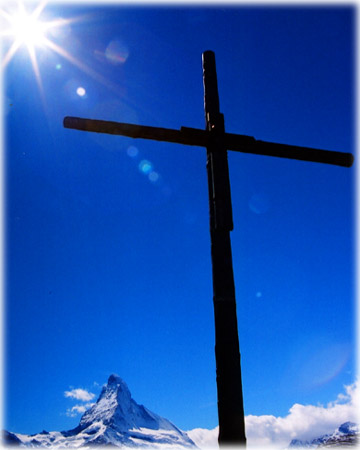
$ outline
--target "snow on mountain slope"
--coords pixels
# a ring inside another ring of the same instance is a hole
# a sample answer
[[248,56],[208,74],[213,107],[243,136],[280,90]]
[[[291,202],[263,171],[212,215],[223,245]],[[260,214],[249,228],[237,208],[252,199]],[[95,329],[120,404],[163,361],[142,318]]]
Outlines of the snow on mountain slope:
[[167,420],[150,411],[142,405],[138,405],[132,398],[129,390],[125,382],[119,377],[115,375],[111,375],[106,386],[102,391],[97,402],[82,416],[79,427],[83,429],[96,422],[101,422],[105,425],[110,426],[118,431],[124,431],[143,428],[157,430],[169,430],[178,433],[182,432]]
[[352,445],[357,445],[360,429],[358,425],[352,422],[345,422],[336,429],[332,434],[328,434],[315,438],[310,441],[304,441],[296,439],[292,440],[288,448],[290,449],[297,448],[317,448],[338,446],[340,447]]
[[105,445],[137,447],[170,448],[196,447],[194,443],[185,432],[178,429],[174,424],[135,402],[125,382],[118,375],[111,375],[106,386],[104,386],[96,403],[87,411],[83,415],[78,426],[72,430],[60,432],[42,432],[31,436],[27,435],[5,432],[3,438],[5,442],[30,447],[75,448],[97,445],[101,446]]

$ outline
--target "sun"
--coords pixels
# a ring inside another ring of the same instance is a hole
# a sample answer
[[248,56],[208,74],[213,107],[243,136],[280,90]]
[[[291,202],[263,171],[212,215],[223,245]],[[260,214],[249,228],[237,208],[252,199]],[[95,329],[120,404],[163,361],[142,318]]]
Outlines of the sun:
[[18,1],[17,5],[17,9],[10,11],[0,10],[0,13],[2,21],[2,28],[1,35],[12,40],[12,43],[2,62],[2,67],[6,66],[20,47],[25,45],[29,52],[32,62],[35,57],[35,47],[46,45],[46,33],[53,25],[50,23],[45,23],[40,20],[40,16],[45,6],[46,2],[41,2],[33,11],[29,12],[26,10],[24,4]]
[[21,10],[17,13],[12,16],[9,16],[10,27],[8,31],[8,34],[13,37],[17,45],[23,45],[24,44],[28,47],[40,45],[43,45],[46,33],[46,24],[41,22],[38,17],[38,14],[35,14],[36,10],[31,14],[27,14],[25,10]]
[[[65,19],[60,17],[49,20],[44,20],[41,15],[49,0],[42,0],[31,10],[25,7],[26,0],[10,0],[10,9],[5,9],[0,6],[0,37],[10,41],[8,49],[0,62],[0,70],[5,69],[20,48],[25,47],[28,51],[32,66],[43,102],[45,103],[45,98],[43,90],[39,65],[37,59],[37,50],[46,50],[57,54],[61,57],[65,59],[98,82],[106,86],[116,92],[120,92],[118,86],[87,65],[68,50],[64,48],[56,42],[57,36],[62,34],[55,30],[65,28],[65,36],[71,29],[70,24],[85,21],[92,18],[92,16],[86,15],[82,15]],[[79,88],[77,94],[83,98],[86,92],[83,88]],[[62,67],[58,63],[56,67]]]
[[26,47],[30,56],[33,68],[39,83],[40,83],[40,75],[36,55],[36,51],[41,48],[50,50],[55,52],[86,72],[93,72],[63,48],[54,42],[48,35],[55,29],[65,27],[74,22],[81,21],[81,17],[67,19],[59,18],[48,21],[43,21],[40,17],[49,0],[42,0],[32,11],[28,11],[25,7],[24,0],[13,1],[12,6],[16,5],[16,9],[6,10],[0,7],[0,37],[8,38],[11,42],[9,48],[1,62],[0,68],[5,68],[12,59],[18,50],[22,47]]
[[47,0],[41,1],[33,10],[29,11],[21,0],[11,3],[12,8],[8,11],[0,7],[0,36],[11,41],[9,47],[4,57],[1,62],[0,68],[4,69],[9,63],[20,48],[26,47],[28,51],[33,69],[40,90],[42,93],[42,86],[40,74],[36,53],[39,48],[50,49],[68,58],[68,56],[61,47],[57,46],[48,36],[48,33],[55,28],[63,27],[73,20],[56,19],[49,21],[43,21],[40,17],[47,3]]

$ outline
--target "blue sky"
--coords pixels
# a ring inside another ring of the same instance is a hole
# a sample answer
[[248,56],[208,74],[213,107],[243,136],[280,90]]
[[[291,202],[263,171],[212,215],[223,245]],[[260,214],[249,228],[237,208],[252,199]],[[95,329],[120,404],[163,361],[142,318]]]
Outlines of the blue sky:
[[[179,129],[183,126],[204,128],[201,53],[208,49],[215,51],[221,108],[227,132],[251,135],[261,140],[349,152],[355,152],[354,110],[355,106],[354,65],[355,7],[215,6],[135,6],[49,3],[38,18],[47,23],[62,18],[61,24],[46,31],[47,45],[35,45],[36,65],[23,44],[6,63],[3,91],[4,109],[5,227],[5,377],[6,405],[3,426],[14,432],[30,433],[75,428],[80,416],[71,417],[70,409],[83,402],[64,393],[80,388],[97,395],[111,373],[118,373],[127,383],[135,399],[185,430],[198,427],[212,428],[217,425],[214,336],[207,185],[205,149],[63,129],[62,120],[68,115]],[[234,228],[231,233],[246,414],[284,416],[295,403],[306,405],[327,404],[355,380],[355,284],[354,169],[229,152]],[[3,60],[14,41],[4,37]]]

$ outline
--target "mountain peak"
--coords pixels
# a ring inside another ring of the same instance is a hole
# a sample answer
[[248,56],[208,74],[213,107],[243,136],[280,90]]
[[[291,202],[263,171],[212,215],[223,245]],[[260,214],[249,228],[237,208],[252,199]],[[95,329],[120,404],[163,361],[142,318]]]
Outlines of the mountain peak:
[[108,382],[103,388],[97,401],[89,410],[85,412],[80,421],[79,429],[83,430],[91,428],[96,424],[100,424],[105,427],[110,432],[131,434],[140,436],[142,429],[153,430],[151,433],[156,432],[166,433],[164,439],[171,441],[177,436],[175,440],[179,439],[184,441],[185,445],[192,446],[193,444],[186,434],[180,431],[176,426],[166,419],[159,416],[136,402],[132,397],[129,389],[126,383],[117,374],[113,374],[108,378]]
[[83,415],[78,426],[72,430],[60,432],[44,432],[28,437],[23,441],[24,435],[17,435],[9,433],[6,437],[7,442],[16,442],[29,447],[34,446],[49,447],[56,443],[57,448],[86,446],[90,445],[107,445],[137,447],[152,446],[169,448],[173,446],[174,448],[185,447],[192,448],[196,447],[194,443],[185,432],[180,430],[168,420],[152,412],[142,405],[138,404],[132,397],[127,385],[117,374],[111,374],[103,388],[97,401]]
[[132,401],[131,394],[125,382],[116,374],[111,374],[108,380],[108,383],[104,386],[96,403],[87,411],[83,415],[80,422],[80,427],[87,427],[91,423],[100,421],[107,425],[116,425],[117,428],[124,429],[129,425],[127,418],[132,409]]
[[126,384],[122,379],[121,377],[116,374],[111,374],[109,378],[107,383],[108,385],[119,384]]
[[342,433],[346,434],[357,433],[360,431],[359,427],[356,423],[347,421],[349,422],[347,422],[343,423],[339,428],[339,432]]
[[99,401],[102,396],[106,395],[106,392],[116,392],[119,397],[118,400],[121,403],[130,401],[131,397],[131,394],[129,389],[127,385],[123,379],[117,375],[115,374],[111,374],[107,383],[100,394]]

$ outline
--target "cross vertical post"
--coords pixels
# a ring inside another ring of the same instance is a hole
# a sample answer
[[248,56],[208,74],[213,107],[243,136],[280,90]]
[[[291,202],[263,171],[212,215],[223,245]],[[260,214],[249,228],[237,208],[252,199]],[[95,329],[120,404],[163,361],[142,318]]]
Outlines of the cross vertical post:
[[213,51],[207,51],[202,54],[203,67],[204,99],[206,130],[184,127],[179,130],[75,117],[64,117],[64,127],[85,131],[126,136],[133,138],[148,139],[207,148],[207,168],[209,195],[211,251],[213,283],[213,297],[215,321],[215,340],[216,374],[218,397],[219,439],[220,446],[228,444],[242,446],[246,444],[239,343],[230,235],[233,225],[227,150],[306,161],[351,167],[354,160],[353,154],[334,151],[267,142],[258,140],[253,137],[225,132],[224,116],[220,113],[215,58]]
[[220,112],[215,59],[213,51],[205,51],[203,57],[204,106],[205,110],[206,128],[210,135],[209,143],[207,147],[207,169],[209,194],[211,250],[213,285],[213,295],[215,322],[215,341],[216,375],[218,398],[219,435],[218,439],[219,444],[246,445],[240,357],[233,270],[231,249],[230,232],[233,228],[229,174],[227,156],[227,151],[224,140],[225,133],[223,116]]

